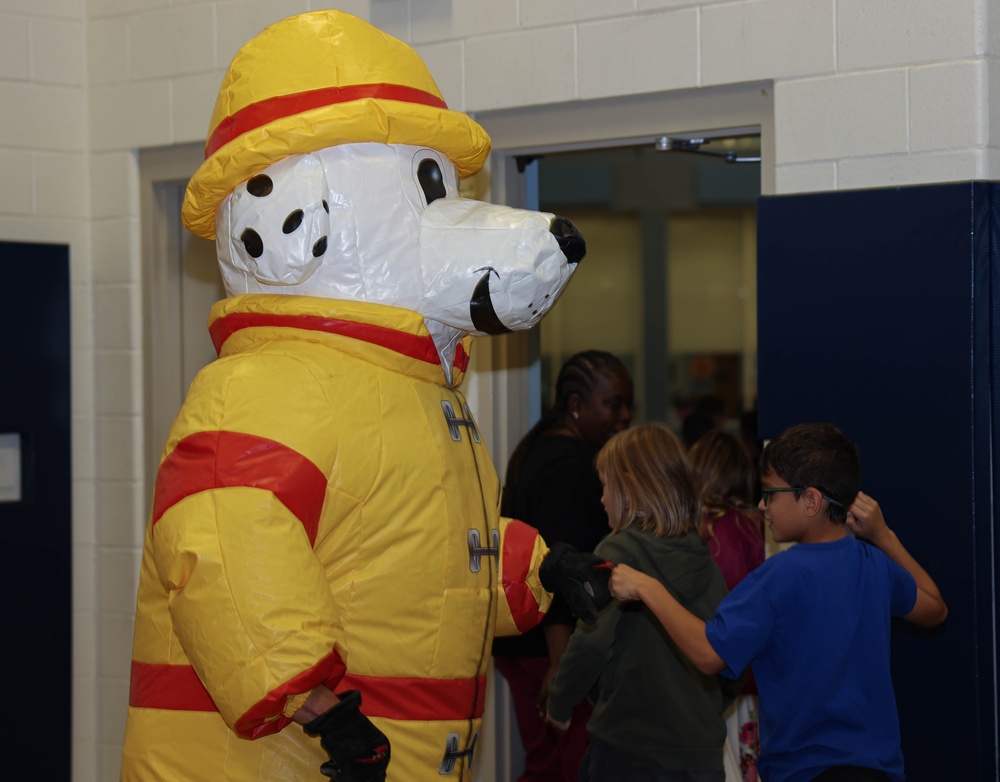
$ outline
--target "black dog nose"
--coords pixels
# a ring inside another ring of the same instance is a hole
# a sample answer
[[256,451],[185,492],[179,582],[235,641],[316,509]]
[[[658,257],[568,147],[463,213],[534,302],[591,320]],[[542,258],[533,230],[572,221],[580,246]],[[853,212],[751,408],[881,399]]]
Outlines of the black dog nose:
[[563,217],[556,216],[551,219],[549,230],[556,238],[560,248],[566,257],[569,263],[577,263],[584,257],[586,250],[586,243],[576,226],[569,220]]

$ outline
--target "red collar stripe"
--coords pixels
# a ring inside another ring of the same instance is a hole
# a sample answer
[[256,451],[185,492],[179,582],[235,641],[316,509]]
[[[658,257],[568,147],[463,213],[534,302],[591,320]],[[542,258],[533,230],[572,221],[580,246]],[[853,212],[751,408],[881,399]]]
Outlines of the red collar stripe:
[[502,559],[503,567],[501,586],[504,592],[513,619],[518,630],[522,633],[538,624],[544,615],[540,610],[534,594],[526,582],[531,565],[531,559],[538,533],[536,529],[520,521],[512,520],[504,530]]
[[[257,327],[292,328],[329,333],[348,337],[384,347],[406,356],[435,365],[440,365],[440,359],[431,337],[410,334],[381,326],[318,316],[235,312],[218,319],[210,325],[210,334],[217,352],[221,354],[222,346],[231,335],[242,329]],[[456,356],[456,366],[462,370],[469,361],[462,349],[461,354],[463,366],[459,366],[459,355]]]
[[310,544],[314,544],[327,486],[325,474],[303,455],[276,441],[248,434],[224,431],[197,432],[184,438],[165,459],[158,470],[154,494],[152,523],[156,524],[166,511],[184,498],[206,490],[242,486],[268,490],[299,519],[306,531]]
[[377,83],[324,88],[285,95],[281,95],[248,105],[222,120],[209,137],[205,152],[205,159],[209,158],[224,145],[244,134],[278,120],[312,110],[367,98],[396,101],[444,109],[448,109],[445,101],[433,94],[417,88],[397,84]]

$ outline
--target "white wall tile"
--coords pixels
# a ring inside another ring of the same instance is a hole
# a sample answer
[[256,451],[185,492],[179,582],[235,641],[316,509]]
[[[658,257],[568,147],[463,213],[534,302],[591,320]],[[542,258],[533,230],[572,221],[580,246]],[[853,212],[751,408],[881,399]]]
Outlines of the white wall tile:
[[98,609],[96,601],[97,568],[96,559],[96,548],[92,545],[80,544],[74,541],[72,549],[73,573],[73,592],[72,596],[74,624],[74,628],[93,620],[92,613]]
[[809,192],[829,191],[837,189],[837,164],[833,162],[826,163],[782,165],[775,167],[776,194],[804,193]]
[[95,381],[96,411],[97,415],[126,416],[139,415],[142,411],[142,380],[140,368],[139,354],[121,351],[112,352],[98,351],[95,356]]
[[[685,8],[696,6],[704,7],[709,5],[729,2],[734,0],[692,0],[637,0],[637,10],[640,12],[650,10]],[[747,0],[739,0],[739,2],[744,2]]]
[[92,277],[96,284],[106,284],[138,283],[140,278],[139,266],[132,252],[132,242],[133,228],[137,228],[137,224],[133,218],[124,217],[117,219],[107,219],[91,222],[93,241]]
[[910,105],[910,148],[915,151],[942,150],[975,147],[986,144],[988,131],[987,92],[987,66],[982,60],[969,62],[911,68],[909,75]]
[[218,70],[213,72],[179,77],[174,80],[173,89],[174,98],[172,111],[173,143],[184,143],[194,141],[204,144],[207,140],[212,113],[224,75],[224,71]]
[[697,14],[692,9],[674,12],[632,17],[627,19],[579,24],[578,34],[578,90],[580,98],[585,99],[695,87],[698,83],[698,49]]
[[83,481],[74,478],[72,489],[73,514],[72,527],[72,535],[73,545],[92,546],[98,542],[94,525],[94,500],[96,493],[96,485],[91,481]]
[[154,79],[211,70],[216,63],[214,32],[214,9],[208,5],[188,5],[138,16],[130,21],[129,35],[130,41],[130,74],[133,79],[140,80]]
[[28,30],[29,24],[26,18],[6,13],[0,13],[0,79],[15,80],[27,80],[29,76],[29,35]]
[[634,12],[636,5],[635,0],[530,0],[520,4],[520,23],[526,27],[556,25],[562,25],[568,22],[627,16]]
[[91,218],[98,221],[112,217],[137,217],[139,213],[138,174],[138,165],[135,154],[127,151],[116,151],[109,153],[96,153],[89,156],[90,169],[89,176],[91,199]]
[[980,0],[849,0],[837,0],[837,35],[838,67],[841,71],[966,58],[976,50],[976,7]]
[[41,2],[37,0],[3,0],[0,9],[5,12],[18,13],[39,17],[79,20],[84,18],[84,0],[45,0]]
[[119,83],[129,78],[129,24],[127,19],[122,17],[92,20],[87,25],[87,68],[90,86]]
[[854,75],[781,82],[775,84],[775,153],[779,164],[829,160],[857,156],[904,152],[907,144],[906,75],[904,71],[879,71]]
[[83,151],[86,137],[82,130],[86,123],[85,95],[82,89],[59,86],[39,85],[23,83],[0,82],[0,105],[3,109],[0,113],[0,143],[7,147],[54,151]]
[[462,0],[458,2],[451,0],[421,0],[415,3],[411,2],[409,7],[410,21],[410,42],[414,44],[445,41],[454,38],[469,38],[518,30],[518,0]]
[[[989,57],[986,61],[987,73],[986,77],[987,91],[985,98],[987,102],[987,136],[990,146],[1000,146],[1000,46],[995,50],[998,56]],[[1000,30],[1000,23],[995,26]]]
[[706,7],[701,14],[701,38],[702,84],[734,83],[792,76],[805,76],[833,72],[835,65],[833,8],[830,0],[749,0],[745,2]]
[[134,82],[118,85],[99,86],[90,90],[89,140],[93,152],[119,151],[134,148],[166,145],[173,141],[173,132],[171,123],[172,105],[172,85],[168,79],[154,82]]
[[133,617],[135,606],[135,593],[133,593],[132,605],[127,611],[119,613],[102,612],[98,618],[99,635],[98,640],[98,676],[115,679],[123,677],[127,680],[129,675],[134,622]]
[[40,20],[36,19],[31,22],[30,30],[31,40],[31,80],[37,82],[77,86],[83,84],[86,70],[86,47],[85,29],[83,21]]
[[[95,501],[98,535],[102,546],[134,549],[143,544],[143,534],[148,513],[143,496],[142,485],[137,482],[115,481],[98,481]],[[129,565],[135,573],[139,572],[134,561]]]
[[163,8],[171,0],[86,0],[86,8],[88,17],[92,19],[113,16],[122,16],[138,14]]
[[143,469],[143,453],[140,446],[142,425],[140,418],[127,416],[101,416],[96,419],[95,454],[96,467],[100,477],[110,480],[133,481],[140,480]]
[[130,549],[118,549],[116,550],[102,550],[99,555],[98,580],[98,598],[101,611],[115,614],[128,615],[135,611],[138,582],[138,572],[135,567],[134,554]]
[[367,13],[357,13],[344,6],[344,10],[366,19],[383,31],[401,40],[412,43],[412,38],[410,30],[410,0],[372,0]]
[[[88,679],[92,681],[96,675],[97,662],[96,645],[97,631],[94,620],[94,616],[91,611],[75,610],[73,614],[73,627],[74,643],[72,665],[74,679]],[[96,738],[96,726],[88,725],[81,728]],[[87,571],[93,572],[93,567]]]
[[139,348],[137,337],[133,333],[132,325],[138,322],[139,311],[135,304],[135,286],[123,285],[106,286],[100,285],[94,287],[95,317],[94,332],[95,348],[99,350],[130,350]]
[[981,153],[980,168],[980,174],[978,178],[986,180],[995,181],[1000,180],[1000,146],[993,146],[985,150]]
[[[74,438],[77,430],[77,418],[81,427],[87,427],[92,425],[92,418],[94,407],[93,372],[93,355],[89,345],[82,347],[74,347],[72,352],[71,363],[73,394],[72,408],[74,416]],[[90,337],[81,337],[88,340]],[[75,478],[79,476],[74,472]]]
[[982,155],[976,150],[963,150],[954,152],[899,155],[853,159],[841,161],[838,166],[839,185],[840,189],[852,189],[884,187],[963,181],[984,178],[982,166]]
[[463,47],[461,43],[455,42],[440,44],[430,44],[415,48],[429,70],[450,109],[461,111],[464,104],[463,75]]
[[569,101],[576,97],[575,78],[575,31],[571,26],[484,37],[467,43],[465,53],[466,93],[466,110],[493,109]]
[[[307,4],[299,0],[237,0],[233,2],[217,2],[217,57],[216,66],[225,70],[241,47],[268,26],[285,18],[307,10]],[[221,77],[216,81],[221,84]]]
[[0,190],[0,214],[17,215],[31,215],[34,209],[34,188],[33,155],[24,151],[17,152],[0,150],[0,169],[3,173],[4,185]]
[[72,450],[73,455],[72,462],[74,479],[81,480],[92,480],[96,477],[95,454],[95,445],[96,433],[91,414],[86,416],[75,416],[73,421]]
[[59,217],[84,217],[88,215],[90,203],[88,181],[88,168],[86,156],[79,154],[63,154],[39,153],[34,156],[35,194],[35,210],[37,215]]

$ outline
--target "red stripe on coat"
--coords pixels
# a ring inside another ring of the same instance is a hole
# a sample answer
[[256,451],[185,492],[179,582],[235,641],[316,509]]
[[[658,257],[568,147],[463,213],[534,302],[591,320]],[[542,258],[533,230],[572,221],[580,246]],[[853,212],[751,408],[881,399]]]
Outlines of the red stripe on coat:
[[210,136],[206,144],[205,155],[206,160],[223,146],[243,134],[275,121],[311,110],[362,99],[390,100],[447,109],[445,101],[437,96],[420,89],[404,85],[383,83],[340,86],[335,86],[269,98],[249,105],[222,120]]
[[[281,714],[287,697],[324,685],[335,691],[360,690],[362,697],[362,712],[368,716],[403,721],[448,721],[480,718],[484,715],[487,681],[485,676],[466,679],[430,679],[411,677],[380,677],[360,675],[344,675],[344,663],[335,651],[311,668],[274,690],[238,719],[235,728],[241,736],[256,738],[276,732],[291,722]],[[154,708],[167,710],[216,712],[217,708],[192,667],[188,665],[160,665],[133,661],[129,705],[138,708]]]
[[367,716],[398,720],[423,721],[448,720],[459,720],[482,717],[485,708],[486,688],[486,676],[467,679],[433,679],[410,677],[379,677],[346,674],[340,685],[341,690],[359,689],[362,695],[362,710]]
[[144,663],[132,660],[131,667],[129,701],[130,707],[213,712],[217,711],[217,707],[192,667],[188,665],[176,665]]
[[327,480],[322,471],[300,453],[274,440],[243,433],[223,431],[198,432],[182,439],[161,464],[157,475],[153,501],[153,524],[157,523],[166,511],[184,498],[207,490],[240,486],[264,489],[271,492],[303,524],[311,545],[315,543],[322,507],[325,499]]
[[[231,335],[245,328],[262,327],[295,328],[310,331],[317,331],[345,336],[390,349],[403,355],[434,365],[440,365],[440,359],[431,337],[411,334],[382,326],[320,316],[280,314],[235,312],[215,320],[210,326],[209,331],[217,353],[221,354],[222,347]],[[468,364],[468,357],[464,356],[464,364]]]
[[502,587],[516,627],[522,633],[537,625],[544,616],[544,612],[540,611],[537,601],[526,581],[531,565],[531,560],[535,542],[538,536],[536,529],[518,520],[512,520],[505,529],[502,550]]

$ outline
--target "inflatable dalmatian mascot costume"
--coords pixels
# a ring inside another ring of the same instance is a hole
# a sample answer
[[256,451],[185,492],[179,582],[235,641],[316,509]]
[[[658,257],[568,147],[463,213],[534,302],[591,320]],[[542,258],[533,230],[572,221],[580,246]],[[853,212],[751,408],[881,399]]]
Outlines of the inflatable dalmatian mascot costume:
[[215,240],[228,298],[213,306],[209,328],[220,357],[198,375],[171,430],[158,472],[141,567],[122,781],[231,782],[322,779],[321,772],[340,781],[469,779],[486,693],[486,674],[493,635],[521,632],[538,622],[550,602],[537,567],[548,550],[533,528],[499,516],[498,476],[458,387],[467,367],[471,337],[535,325],[563,290],[585,249],[573,224],[554,216],[458,198],[458,179],[480,169],[491,142],[478,123],[447,108],[423,62],[410,47],[344,12],[320,11],[292,17],[267,28],[238,52],[227,73],[213,114],[204,163],[189,183],[182,215],[191,232]]

